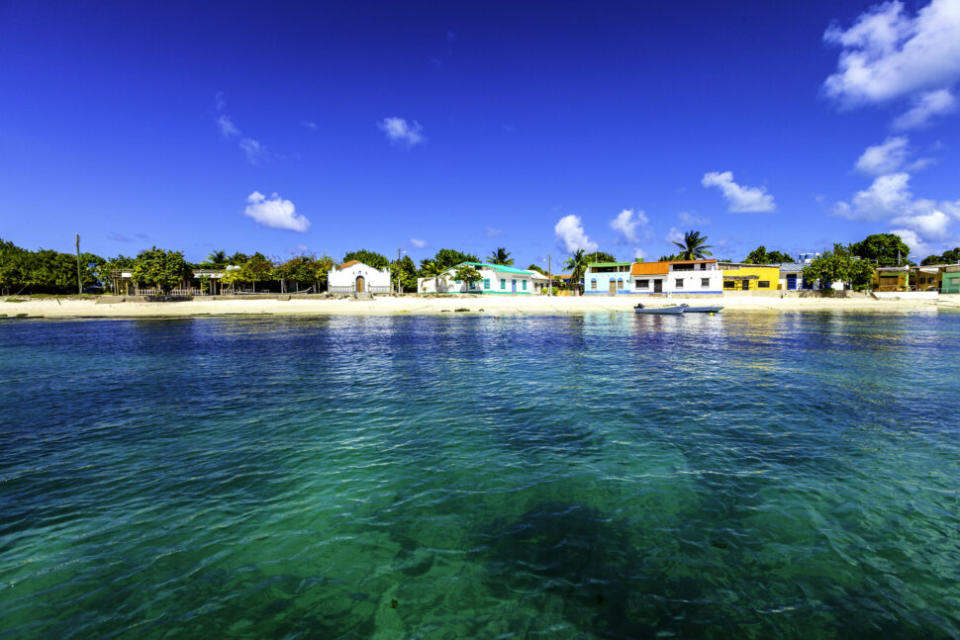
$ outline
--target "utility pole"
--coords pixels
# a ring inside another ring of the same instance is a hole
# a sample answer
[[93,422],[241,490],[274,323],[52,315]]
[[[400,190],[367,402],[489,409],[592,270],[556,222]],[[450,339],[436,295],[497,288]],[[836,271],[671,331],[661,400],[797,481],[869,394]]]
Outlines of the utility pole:
[[82,282],[81,277],[80,256],[80,252],[79,247],[80,239],[79,234],[76,234],[76,252],[77,270],[78,290],[78,294],[82,294]]
[[398,247],[397,272],[396,277],[397,275],[397,293],[399,296],[401,292],[400,269],[400,264],[401,258],[402,248]]
[[553,289],[552,284],[553,282],[552,277],[552,273],[551,256],[548,252],[548,268],[549,290],[549,295],[552,296],[553,294]]

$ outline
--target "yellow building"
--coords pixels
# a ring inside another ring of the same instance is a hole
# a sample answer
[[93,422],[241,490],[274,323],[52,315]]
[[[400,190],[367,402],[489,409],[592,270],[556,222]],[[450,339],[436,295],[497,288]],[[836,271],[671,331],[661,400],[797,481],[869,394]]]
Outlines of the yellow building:
[[779,266],[743,264],[739,263],[720,263],[719,267],[722,271],[724,292],[745,291],[775,291],[779,288],[780,272]]

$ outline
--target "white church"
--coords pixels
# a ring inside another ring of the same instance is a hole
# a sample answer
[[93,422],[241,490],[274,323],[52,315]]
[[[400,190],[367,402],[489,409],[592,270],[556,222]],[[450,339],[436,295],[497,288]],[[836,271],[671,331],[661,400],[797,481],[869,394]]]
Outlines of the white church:
[[339,294],[367,293],[374,294],[391,294],[391,274],[389,268],[380,270],[359,261],[353,260],[344,263],[328,271],[328,292]]

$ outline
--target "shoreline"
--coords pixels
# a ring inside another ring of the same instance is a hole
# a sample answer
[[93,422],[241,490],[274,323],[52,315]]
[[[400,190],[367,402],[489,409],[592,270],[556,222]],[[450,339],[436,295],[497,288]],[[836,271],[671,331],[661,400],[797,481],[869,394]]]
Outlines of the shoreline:
[[185,301],[154,302],[110,300],[107,304],[92,298],[53,297],[47,298],[10,298],[0,298],[0,318],[158,318],[260,315],[281,316],[376,316],[457,314],[480,315],[566,315],[596,312],[632,312],[634,304],[641,301],[650,308],[682,304],[719,304],[725,313],[758,312],[770,313],[797,312],[826,312],[929,313],[941,310],[960,310],[960,296],[932,299],[876,299],[865,296],[841,298],[735,296],[702,298],[694,296],[651,299],[599,296],[569,297],[485,297],[423,298],[412,296],[395,297],[385,296],[373,299],[233,298],[226,299],[202,298]]

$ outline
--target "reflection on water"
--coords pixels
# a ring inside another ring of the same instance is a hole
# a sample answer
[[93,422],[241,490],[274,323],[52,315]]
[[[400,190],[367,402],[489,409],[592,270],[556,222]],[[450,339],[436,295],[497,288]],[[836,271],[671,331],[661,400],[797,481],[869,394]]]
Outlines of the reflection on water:
[[959,315],[741,314],[679,317],[599,313],[559,317],[252,318],[10,323],[0,324],[0,378],[5,400],[0,435],[0,637],[206,636],[363,638],[528,637],[955,637],[960,635],[960,519],[957,508],[960,323]]

